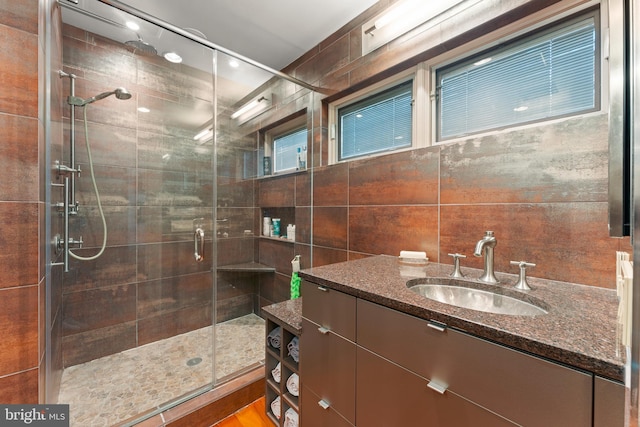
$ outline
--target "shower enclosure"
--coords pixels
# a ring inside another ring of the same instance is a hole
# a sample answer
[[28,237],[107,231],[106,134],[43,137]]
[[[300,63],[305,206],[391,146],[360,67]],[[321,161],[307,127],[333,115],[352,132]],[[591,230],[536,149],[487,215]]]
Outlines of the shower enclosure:
[[[258,264],[261,209],[258,194],[264,152],[258,134],[267,112],[276,110],[279,99],[308,99],[309,89],[284,80],[235,54],[206,46],[198,29],[181,35],[166,27],[99,2],[87,3],[81,8],[60,0],[52,17],[50,43],[55,53],[48,63],[51,82],[51,134],[48,155],[52,164],[50,196],[51,272],[47,296],[48,402],[70,403],[71,425],[109,426],[120,423],[133,424],[262,365],[264,356],[264,320],[259,316],[260,306],[283,298],[272,292],[274,266]],[[269,100],[253,112],[236,114],[239,108],[255,98],[268,88]]]

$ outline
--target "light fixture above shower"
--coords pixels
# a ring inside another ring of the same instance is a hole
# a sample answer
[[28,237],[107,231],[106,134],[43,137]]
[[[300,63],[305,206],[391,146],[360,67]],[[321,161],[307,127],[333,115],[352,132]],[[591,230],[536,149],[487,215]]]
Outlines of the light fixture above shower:
[[200,142],[198,143],[203,143],[209,139],[213,136],[213,128],[211,127],[207,127],[196,134],[193,138],[194,140]]
[[245,104],[236,111],[230,116],[233,119],[240,119],[241,121],[245,121],[256,116],[258,114],[262,112],[269,107],[270,103],[270,99],[264,96],[260,96]]

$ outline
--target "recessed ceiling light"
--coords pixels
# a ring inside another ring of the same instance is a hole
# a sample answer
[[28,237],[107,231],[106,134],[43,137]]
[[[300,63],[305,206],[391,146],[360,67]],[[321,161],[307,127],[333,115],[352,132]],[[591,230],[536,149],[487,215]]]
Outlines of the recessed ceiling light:
[[140,27],[136,22],[132,21],[127,21],[126,24],[127,28],[128,28],[134,31],[138,31],[140,28]]
[[142,113],[149,113],[150,111],[150,109],[145,107],[138,107],[137,110],[138,111]]
[[182,61],[182,57],[176,53],[174,52],[168,52],[164,53],[164,58],[168,61],[174,63],[181,63]]
[[229,65],[234,68],[238,68],[240,64],[237,60],[233,59],[229,60]]

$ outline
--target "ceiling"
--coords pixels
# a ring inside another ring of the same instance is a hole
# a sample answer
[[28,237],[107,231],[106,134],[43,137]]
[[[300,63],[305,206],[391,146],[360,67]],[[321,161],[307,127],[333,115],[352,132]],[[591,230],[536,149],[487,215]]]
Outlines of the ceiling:
[[[168,0],[122,0],[123,3],[176,26],[203,36],[210,42],[277,70],[281,70],[376,2],[377,0],[191,0],[184,1]],[[188,65],[197,66],[198,58],[202,56],[202,48],[183,38],[137,18],[141,28],[136,32],[123,27],[125,21],[132,19],[130,15],[96,0],[79,0],[75,7],[72,0],[59,0],[64,5],[63,14],[64,22],[121,42],[140,38],[156,48],[159,54],[171,50],[179,50]],[[107,19],[110,23],[76,12],[70,6]],[[210,59],[206,66],[210,67]]]

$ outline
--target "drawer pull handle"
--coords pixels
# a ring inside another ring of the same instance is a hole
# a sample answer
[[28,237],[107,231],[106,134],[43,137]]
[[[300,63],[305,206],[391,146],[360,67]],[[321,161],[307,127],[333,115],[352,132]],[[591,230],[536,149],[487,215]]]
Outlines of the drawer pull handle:
[[331,330],[325,327],[319,327],[318,330],[321,334],[325,335],[329,333],[330,331]]
[[319,406],[326,410],[327,409],[330,407],[330,403],[323,399],[318,402],[318,404]]
[[444,324],[439,323],[437,322],[431,321],[427,323],[427,325],[428,327],[438,331],[440,332],[444,332],[446,330],[447,326]]
[[427,385],[427,387],[439,393],[440,394],[444,394],[448,387],[448,385],[438,383],[435,381],[430,381]]
[[318,286],[317,289],[323,292],[328,292],[328,288],[327,288],[323,286]]

